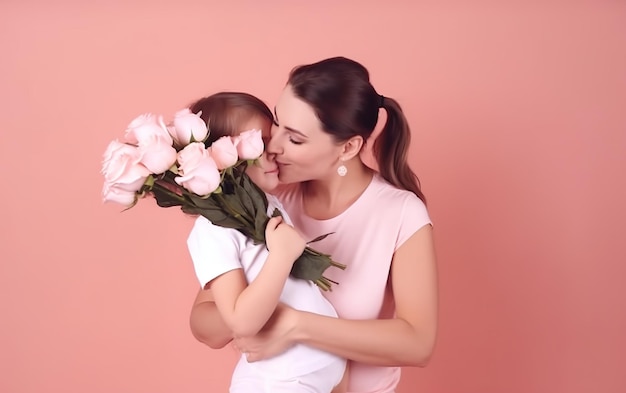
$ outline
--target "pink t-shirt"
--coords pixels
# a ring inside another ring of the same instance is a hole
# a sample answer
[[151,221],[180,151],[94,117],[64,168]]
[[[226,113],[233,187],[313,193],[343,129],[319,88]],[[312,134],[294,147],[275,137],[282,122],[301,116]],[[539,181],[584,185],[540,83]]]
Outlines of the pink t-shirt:
[[[431,223],[427,210],[423,202],[412,192],[401,190],[389,184],[377,173],[364,192],[351,206],[338,216],[325,220],[317,220],[306,216],[303,209],[301,187],[295,186],[286,188],[277,196],[297,228],[308,241],[326,233],[335,232],[321,241],[311,244],[312,248],[331,255],[333,260],[347,265],[346,271],[330,267],[324,275],[340,284],[333,286],[333,291],[324,292],[341,318],[352,319],[378,319],[393,318],[395,308],[388,282],[391,262],[394,252],[410,237],[423,226]],[[400,378],[400,368],[372,366],[359,363],[351,363],[349,391],[363,393],[393,393]]]

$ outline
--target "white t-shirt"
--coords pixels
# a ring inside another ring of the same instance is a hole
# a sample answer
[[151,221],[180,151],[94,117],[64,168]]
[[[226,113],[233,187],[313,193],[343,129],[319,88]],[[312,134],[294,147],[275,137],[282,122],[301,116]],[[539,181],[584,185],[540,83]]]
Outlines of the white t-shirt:
[[[218,276],[232,270],[243,268],[248,284],[256,278],[269,254],[264,244],[255,245],[253,241],[235,229],[225,228],[214,225],[201,215],[196,220],[187,241],[188,248],[192,259],[197,277],[202,287]],[[282,354],[266,360],[250,363],[259,372],[281,379],[291,378],[310,373],[337,361],[336,356],[302,344],[297,344]],[[294,278],[290,276],[286,281],[279,301],[295,309],[333,317],[337,317],[335,310],[316,285],[309,281]],[[284,221],[292,224],[281,205],[275,197],[268,195],[268,215],[277,207],[282,212]],[[248,361],[242,356],[240,362]]]

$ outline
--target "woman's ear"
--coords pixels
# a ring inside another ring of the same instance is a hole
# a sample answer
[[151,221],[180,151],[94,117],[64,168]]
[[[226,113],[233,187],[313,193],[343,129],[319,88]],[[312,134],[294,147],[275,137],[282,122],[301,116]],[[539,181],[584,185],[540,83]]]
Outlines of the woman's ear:
[[343,148],[340,157],[343,161],[347,161],[359,154],[364,144],[364,139],[360,136],[354,136],[349,139],[343,143]]

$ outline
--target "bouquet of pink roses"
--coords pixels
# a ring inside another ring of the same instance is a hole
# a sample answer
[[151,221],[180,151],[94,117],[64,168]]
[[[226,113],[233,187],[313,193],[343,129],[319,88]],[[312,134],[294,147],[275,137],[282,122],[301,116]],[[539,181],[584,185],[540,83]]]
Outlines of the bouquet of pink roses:
[[[104,176],[103,199],[131,208],[141,199],[150,194],[161,207],[180,206],[184,213],[204,216],[215,225],[236,229],[258,244],[265,243],[265,228],[269,219],[267,212],[268,203],[265,193],[255,185],[245,173],[246,166],[254,162],[265,150],[260,130],[248,130],[235,137],[223,136],[206,149],[204,142],[210,133],[200,115],[184,109],[176,113],[172,122],[166,126],[162,116],[147,114],[139,116],[129,124],[123,142],[115,140],[109,144],[104,154],[102,172]],[[334,261],[329,256],[307,247],[294,264],[291,271],[293,277],[310,280],[324,290],[329,290],[333,281],[323,276],[323,272],[331,265],[345,270],[345,266]],[[311,241],[323,240],[325,235]],[[275,209],[274,215],[281,213]]]

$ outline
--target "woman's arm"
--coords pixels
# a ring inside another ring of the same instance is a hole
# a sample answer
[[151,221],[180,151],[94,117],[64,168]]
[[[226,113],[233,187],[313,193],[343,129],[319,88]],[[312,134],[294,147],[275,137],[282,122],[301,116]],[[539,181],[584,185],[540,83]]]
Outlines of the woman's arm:
[[296,342],[310,345],[354,361],[382,366],[426,366],[433,351],[436,338],[437,322],[437,284],[436,261],[432,236],[432,227],[428,225],[420,229],[399,248],[394,255],[391,268],[391,283],[396,306],[396,318],[381,320],[348,320],[332,318],[309,313],[292,310],[285,320],[291,321],[289,327],[283,324],[281,333],[275,334],[268,340],[268,332],[264,332],[266,344],[249,337],[238,341],[238,345],[243,351],[248,352],[248,360],[253,361],[273,356],[277,350],[282,350]]
[[232,340],[233,336],[231,331],[224,321],[219,312],[215,303],[211,292],[207,289],[200,289],[193,304],[190,315],[190,326],[193,336],[199,341],[214,349],[218,349],[222,348]]

